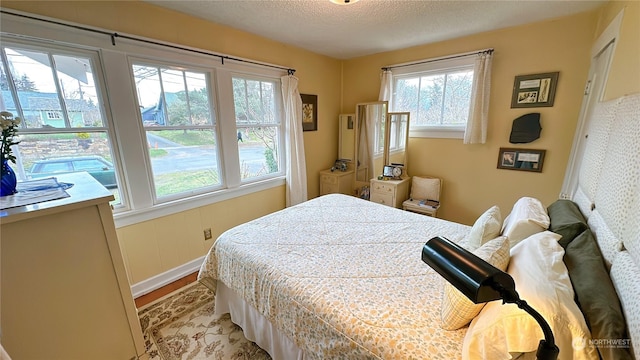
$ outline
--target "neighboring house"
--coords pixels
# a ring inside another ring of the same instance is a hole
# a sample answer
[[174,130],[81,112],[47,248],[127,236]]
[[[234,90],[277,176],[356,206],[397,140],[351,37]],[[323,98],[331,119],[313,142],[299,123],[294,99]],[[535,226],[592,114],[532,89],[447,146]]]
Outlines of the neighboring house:
[[[174,101],[178,99],[177,95],[174,93],[165,93],[165,96],[160,95],[158,101],[155,105],[144,108],[141,110],[142,120],[145,126],[162,125],[166,125],[167,113],[166,115],[167,109]],[[165,104],[165,97],[166,99],[166,107]]]
[[[23,116],[30,126],[41,127],[49,126],[54,127],[64,127],[64,118],[57,93],[47,93],[31,91],[18,91],[19,101],[22,107]],[[93,124],[95,120],[101,122],[100,112],[97,106],[86,100],[78,99],[65,99],[67,109],[70,123],[74,127],[82,127]],[[17,116],[18,112],[13,98],[8,90],[2,90],[2,97],[7,110]]]

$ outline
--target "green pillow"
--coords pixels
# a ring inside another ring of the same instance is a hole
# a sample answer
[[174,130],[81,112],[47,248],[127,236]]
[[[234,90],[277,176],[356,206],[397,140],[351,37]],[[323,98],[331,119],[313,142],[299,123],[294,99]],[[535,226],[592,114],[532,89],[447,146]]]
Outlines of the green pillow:
[[[592,339],[628,339],[625,320],[623,315],[618,297],[605,265],[601,252],[590,229],[587,229],[570,242],[566,248],[564,258],[575,293],[576,301],[579,306],[592,333]],[[630,354],[626,348],[617,348],[609,346],[598,348],[602,359],[632,359]]]
[[562,247],[566,249],[567,245],[577,236],[589,227],[584,217],[575,203],[569,200],[560,199],[548,206],[547,210],[550,220],[549,230],[558,234],[563,235],[559,242]]

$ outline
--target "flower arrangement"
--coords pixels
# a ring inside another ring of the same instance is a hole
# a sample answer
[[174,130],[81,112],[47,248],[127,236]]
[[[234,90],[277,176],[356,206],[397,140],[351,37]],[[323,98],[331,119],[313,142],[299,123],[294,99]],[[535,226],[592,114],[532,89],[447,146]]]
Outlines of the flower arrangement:
[[1,134],[1,149],[0,147],[1,155],[2,167],[4,167],[5,160],[15,163],[16,158],[12,153],[11,146],[18,144],[20,142],[15,140],[18,130],[18,126],[21,122],[21,118],[17,117],[14,118],[13,114],[3,110],[0,114],[0,127],[2,131]]

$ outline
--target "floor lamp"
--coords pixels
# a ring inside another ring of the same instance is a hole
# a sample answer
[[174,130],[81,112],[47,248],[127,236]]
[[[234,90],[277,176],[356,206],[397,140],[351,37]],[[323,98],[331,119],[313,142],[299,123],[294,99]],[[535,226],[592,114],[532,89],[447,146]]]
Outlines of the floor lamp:
[[513,303],[536,319],[541,327],[545,338],[540,341],[536,355],[538,360],[556,360],[559,353],[551,328],[541,315],[524,301],[520,299],[515,289],[515,282],[510,275],[496,268],[467,250],[443,237],[435,237],[426,242],[422,251],[422,260],[442,276],[468,298],[476,304],[502,299],[503,303]]

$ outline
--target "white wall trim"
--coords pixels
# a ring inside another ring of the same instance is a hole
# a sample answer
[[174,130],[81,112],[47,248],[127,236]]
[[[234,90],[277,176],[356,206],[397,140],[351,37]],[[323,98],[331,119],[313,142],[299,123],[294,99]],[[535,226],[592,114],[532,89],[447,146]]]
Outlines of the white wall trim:
[[177,267],[137,283],[131,286],[131,289],[134,299],[155,290],[172,282],[180,279],[194,272],[198,271],[206,256],[202,256]]

